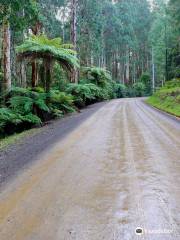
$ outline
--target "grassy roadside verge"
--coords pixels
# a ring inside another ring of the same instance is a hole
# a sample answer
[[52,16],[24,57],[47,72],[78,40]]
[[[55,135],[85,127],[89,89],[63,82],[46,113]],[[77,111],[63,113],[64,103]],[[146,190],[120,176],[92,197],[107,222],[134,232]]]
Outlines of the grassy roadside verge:
[[159,90],[153,95],[146,100],[146,104],[147,103],[165,112],[169,113],[178,117],[180,117],[180,79],[174,79],[174,80],[167,82],[164,87],[163,87]]
[[17,133],[13,135],[5,137],[6,138],[0,139],[0,151],[12,144],[19,142],[19,143],[23,142],[23,139],[29,136],[32,136],[36,134],[41,131],[42,128],[32,128],[34,129],[27,130],[20,133]]

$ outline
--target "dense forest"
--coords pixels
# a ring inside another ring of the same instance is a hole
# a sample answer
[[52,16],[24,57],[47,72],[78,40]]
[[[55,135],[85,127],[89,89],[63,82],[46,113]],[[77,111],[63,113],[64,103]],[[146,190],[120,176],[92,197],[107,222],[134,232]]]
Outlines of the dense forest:
[[26,0],[0,0],[0,23],[1,27],[0,40],[0,91],[1,95],[0,122],[0,132],[1,136],[25,129],[50,119],[63,116],[65,113],[74,111],[94,102],[123,97],[147,96],[164,85],[165,81],[180,77],[180,7],[179,0],[156,0],[152,1],[144,0]]

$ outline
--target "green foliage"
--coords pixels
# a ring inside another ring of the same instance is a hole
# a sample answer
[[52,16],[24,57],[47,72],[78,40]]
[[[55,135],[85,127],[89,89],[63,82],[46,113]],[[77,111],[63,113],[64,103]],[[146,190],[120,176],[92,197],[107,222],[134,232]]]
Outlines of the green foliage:
[[67,1],[65,0],[39,0],[37,1],[38,3],[39,17],[41,17],[41,22],[43,23],[43,27],[46,33],[51,37],[55,37],[60,34],[62,34],[62,23],[55,17],[57,14],[57,10],[62,9],[65,5],[65,1],[67,4]]
[[174,28],[178,31],[180,31],[180,7],[179,0],[170,0],[169,3],[169,12],[172,18],[173,22],[174,25],[175,23]]
[[174,79],[174,80],[167,82],[164,87],[163,87],[147,100],[147,103],[151,104],[151,105],[156,107],[162,110],[180,117],[180,79]]
[[[90,78],[86,81],[84,80],[79,84],[69,84],[67,87],[66,91],[72,95],[74,96],[74,101],[76,106],[79,107],[83,107],[89,104],[94,103],[100,101],[107,100],[111,99],[115,97],[114,86],[113,80],[108,82],[107,79],[101,78],[99,82],[99,78],[97,81],[95,77],[93,78],[94,79]],[[102,83],[103,80],[103,85]],[[90,83],[89,81],[90,79]],[[95,83],[96,81],[96,85]]]
[[[20,80],[17,76],[12,77],[14,86],[29,86],[31,70],[29,66],[33,61],[37,63],[36,67],[39,75],[38,82],[39,86],[33,89],[15,88],[6,96],[1,109],[2,128],[4,129],[11,124],[16,127],[24,124],[38,124],[52,117],[59,117],[68,112],[74,111],[76,106],[81,107],[96,102],[114,98],[144,96],[152,93],[150,75],[142,72],[150,71],[151,61],[151,52],[153,47],[156,81],[156,86],[161,86],[167,69],[169,76],[180,76],[179,59],[179,17],[179,0],[170,0],[166,5],[162,0],[154,1],[154,7],[151,11],[147,0],[120,0],[114,1],[100,0],[78,0],[77,15],[77,46],[80,62],[85,66],[92,65],[105,67],[86,67],[82,69],[80,84],[69,84],[69,77],[67,70],[71,72],[76,67],[80,67],[73,44],[63,44],[69,42],[71,33],[71,20],[70,1],[60,0],[21,0],[0,0],[0,23],[9,21],[12,34],[11,53],[12,73],[16,75],[22,75]],[[167,83],[165,88],[160,90],[158,97],[162,100],[167,98],[170,102],[177,93],[177,79],[173,82]],[[16,69],[14,47],[20,60],[29,60],[30,64],[21,69]],[[33,29],[40,27],[37,31],[37,35],[32,35],[25,39],[24,43],[17,47],[23,41],[28,29]],[[112,77],[118,81],[122,79],[128,85],[118,84],[112,81]],[[25,84],[21,85],[25,69],[27,80]],[[63,38],[56,38],[57,34],[62,34]],[[2,82],[2,74],[0,74],[0,82]],[[45,34],[38,35],[42,30]],[[175,101],[179,101],[178,95]],[[67,19],[67,12],[70,12]],[[166,59],[166,52],[169,58]],[[166,60],[168,65],[166,70]]]
[[42,123],[41,114],[41,112],[49,112],[49,108],[46,104],[46,96],[44,93],[40,93],[33,91],[29,89],[17,88],[13,88],[12,90],[6,97],[5,107],[4,108],[0,108],[0,121],[1,123],[0,128],[1,135],[2,135],[4,131],[8,133],[10,131],[6,128],[8,127],[15,131],[20,131],[20,129],[29,128],[33,126],[38,124],[38,125]]
[[[66,91],[70,94],[74,96],[74,102],[77,107],[84,107],[87,103],[87,101],[90,101],[95,99],[95,97],[92,92],[91,90],[93,84],[89,85],[91,84],[69,84],[67,87]],[[96,86],[97,85],[94,85],[94,89]],[[90,87],[91,85],[91,88]]]
[[86,60],[84,59],[90,59],[91,55],[92,56],[97,59],[100,55],[102,50],[102,35],[104,28],[104,24],[103,7],[106,1],[102,0],[103,1],[95,0],[79,0],[78,3],[78,14],[77,18],[78,22],[78,32],[81,34],[78,34],[78,40],[81,51],[80,52],[80,58],[85,66],[86,64]]
[[38,7],[36,1],[32,0],[7,0],[1,0],[0,3],[0,24],[5,18],[10,24],[12,29],[17,31],[21,31],[32,24],[34,24],[36,20],[37,22],[38,16]]
[[167,2],[169,3],[165,3],[165,1],[156,1],[156,7],[153,12],[153,20],[150,33],[149,34],[149,41],[153,49],[154,55],[155,72],[156,80],[156,85],[161,87],[163,78],[167,80],[171,79],[175,77],[180,77],[180,44],[179,40],[180,26],[179,22],[180,16],[179,9],[180,9],[179,5],[179,0],[171,0]]
[[59,64],[55,64],[53,69],[52,84],[52,88],[54,89],[58,89],[60,91],[64,92],[66,88],[68,83],[69,83],[69,79],[67,74]]
[[4,108],[0,108],[0,128],[4,127],[6,123],[6,122],[10,122],[14,124],[22,123],[20,122],[23,120],[21,120],[19,115],[11,110],[12,109]]
[[18,112],[23,113],[28,113],[32,112],[34,108],[38,109],[49,112],[49,109],[46,104],[45,101],[44,96],[43,98],[41,97],[34,99],[29,97],[23,96],[14,96],[16,97],[11,97],[9,101],[10,105],[10,108]]
[[[116,83],[114,88],[115,96],[115,97],[119,98],[132,97],[141,97],[146,95],[146,86],[143,82],[146,82],[146,79],[149,79],[147,74],[141,78],[141,82],[138,82],[134,84],[131,86],[126,85],[118,83]],[[149,93],[149,92],[147,93],[148,95]]]
[[[28,113],[33,112],[33,110],[40,110],[47,111],[48,113],[49,109],[48,106],[46,104],[46,94],[33,91],[29,89],[17,88],[13,88],[11,92],[9,93],[10,97],[8,103],[10,104],[10,108],[15,110],[18,112],[27,114]],[[36,89],[36,90],[43,91],[43,89],[37,88]]]
[[112,80],[112,78],[109,72],[106,70],[102,68],[94,67],[84,67],[82,70],[85,74],[88,80],[93,83],[97,85],[98,86],[102,87],[102,88],[106,86],[107,82]]
[[43,88],[39,86],[37,87],[36,87],[32,89],[29,90],[39,93],[45,93],[45,92],[44,88]]
[[113,99],[116,98],[115,87],[115,82],[113,81],[107,81],[104,87],[102,87],[102,92],[104,92],[104,99],[107,100]]
[[[41,122],[40,118],[35,115],[31,113],[26,114],[22,115],[14,110],[9,108],[0,108],[0,136],[2,136],[9,133],[9,129],[12,129],[13,133],[14,131],[15,133],[18,128],[16,127],[22,124],[25,123],[27,124],[27,128],[28,127],[29,127],[36,124],[40,124]],[[22,126],[21,129],[23,129]],[[30,124],[29,126],[28,123]],[[10,132],[11,134],[11,131]]]
[[70,112],[74,112],[75,111],[74,104],[73,96],[64,92],[61,92],[57,90],[51,90],[51,92],[49,94],[49,99],[48,97],[49,105],[49,106],[54,116],[57,117],[61,116],[66,113]]
[[149,74],[147,73],[143,73],[140,78],[139,81],[140,82],[142,82],[145,86],[145,90],[144,91],[145,95],[151,95],[152,93],[152,87],[151,78]]
[[52,90],[49,94],[44,93],[44,89],[38,87],[34,89],[13,88],[11,92],[6,96],[6,100],[5,107],[0,109],[0,135],[11,133],[11,130],[9,133],[8,127],[14,132],[19,131],[30,128],[34,125],[40,124],[47,119],[54,117],[60,117],[66,113],[76,111],[73,102],[73,96],[57,90]]
[[133,85],[133,89],[135,90],[135,94],[137,97],[141,97],[144,96],[145,92],[145,86],[142,82],[138,82],[134,84]]
[[163,89],[168,89],[171,88],[169,89],[178,88],[180,87],[180,78],[177,78],[170,81],[167,81]]
[[130,51],[130,60],[133,66],[130,70],[130,79],[134,78],[134,68],[137,73],[136,80],[141,73],[140,69],[143,61],[144,67],[149,53],[148,33],[150,28],[151,20],[151,13],[148,1],[146,0],[118,0],[114,1],[100,0],[78,0],[78,46],[80,50],[79,54],[81,62],[86,66],[90,62],[97,66],[106,66],[106,68],[112,72],[113,79],[124,79],[127,64],[128,54],[128,48]]
[[39,36],[32,35],[32,36],[25,40],[25,42],[21,45],[16,48],[20,58],[31,58],[32,56],[35,58],[47,58],[55,60],[59,63],[64,67],[69,69],[70,71],[74,66],[78,67],[79,66],[77,56],[76,58],[76,53],[73,49],[72,51],[73,46],[70,44],[63,44],[61,38],[49,39],[47,36],[43,35],[37,35]]
[[136,96],[137,92],[136,93],[135,88],[131,86],[128,86],[127,89],[127,97],[132,98],[133,97],[137,97],[137,94]]
[[83,80],[83,82],[87,84],[84,84],[84,85],[89,87],[89,91],[91,92],[91,95],[93,95],[93,89],[90,87],[93,86],[94,85],[90,85],[88,86],[87,83],[89,83],[96,85],[98,88],[99,86],[98,92],[100,89],[100,94],[97,95],[99,96],[95,96],[95,99],[97,99],[97,101],[102,100],[106,100],[111,99],[115,97],[115,93],[114,89],[115,85],[115,82],[112,81],[112,78],[109,72],[106,70],[102,68],[94,67],[85,67],[83,68],[82,69],[82,73],[83,77],[87,80]]
[[123,98],[127,96],[127,87],[126,86],[122,84],[116,83],[115,87],[115,91],[117,98]]

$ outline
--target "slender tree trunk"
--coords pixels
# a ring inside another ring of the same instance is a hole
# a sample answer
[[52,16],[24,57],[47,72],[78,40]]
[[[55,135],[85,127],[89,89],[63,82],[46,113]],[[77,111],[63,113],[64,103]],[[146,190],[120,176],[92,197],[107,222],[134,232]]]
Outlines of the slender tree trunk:
[[[37,86],[38,70],[38,64],[36,60],[33,60],[31,65],[32,67],[32,88],[36,87]],[[31,29],[34,35],[36,35],[40,34],[42,26],[42,24],[38,21]]]
[[98,62],[98,66],[101,67],[101,59],[99,57]]
[[119,70],[118,79],[121,84],[123,81],[123,75],[122,77],[123,67],[121,61],[119,64],[119,68],[118,66]]
[[114,76],[117,81],[118,75],[118,62],[116,57],[116,53],[115,56],[115,76]]
[[129,83],[130,77],[130,67],[129,54],[129,49],[127,46],[126,55],[126,83]]
[[45,90],[47,93],[50,92],[51,80],[51,73],[52,63],[51,59],[47,59],[44,61],[45,67]]
[[39,70],[40,77],[39,75],[41,82],[42,86],[44,89],[45,91],[46,87],[46,71],[45,73],[46,62],[44,58],[40,67],[40,72]]
[[34,59],[31,65],[32,67],[32,88],[36,87],[37,79],[37,64],[35,60]]
[[9,22],[5,19],[3,22],[3,51],[2,60],[3,78],[3,84],[2,88],[4,92],[7,92],[11,90],[11,67],[10,50],[10,31]]
[[152,47],[152,90],[154,94],[155,90],[155,70],[154,57],[154,52]]
[[91,56],[90,61],[92,67],[94,65],[94,61],[93,52],[91,50]]
[[66,9],[64,6],[62,9],[62,39],[64,44],[65,40],[65,24],[66,12],[65,14]]
[[[77,50],[77,4],[78,0],[71,0],[71,40],[74,46],[74,50],[78,51]],[[77,83],[78,81],[78,72],[76,68],[74,68],[71,76],[71,82]]]
[[26,71],[25,63],[23,60],[21,63],[20,69],[20,73],[21,77],[20,75],[22,87],[26,88],[27,86]]

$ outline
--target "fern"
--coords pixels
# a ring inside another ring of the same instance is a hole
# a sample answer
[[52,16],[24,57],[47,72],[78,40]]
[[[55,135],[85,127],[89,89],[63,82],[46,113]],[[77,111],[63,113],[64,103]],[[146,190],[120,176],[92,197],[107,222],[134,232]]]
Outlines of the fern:
[[57,90],[53,90],[55,91],[51,91],[49,97],[50,107],[52,111],[53,112],[57,113],[58,111],[59,110],[65,113],[67,112],[71,112],[75,111],[74,104],[73,96],[64,92],[60,92]]
[[31,113],[30,113],[26,115],[21,117],[21,118],[24,122],[28,122],[32,124],[37,124],[38,125],[42,123],[41,119],[37,116]]
[[98,90],[99,90],[97,86],[93,84],[69,84],[66,90],[68,93],[73,95],[75,99],[75,103],[78,107],[82,107],[86,105],[87,101],[90,102],[96,99],[96,95]]
[[59,118],[63,116],[64,114],[62,113],[64,112],[60,110],[55,108],[53,109],[52,107],[52,113],[55,118]]
[[11,109],[5,108],[0,108],[0,125],[1,127],[5,125],[8,122],[10,122],[14,124],[18,124],[22,122],[21,115],[17,113],[12,111]]
[[55,60],[60,63],[63,67],[70,69],[74,67],[74,66],[79,67],[79,65],[78,60],[76,56],[76,52],[73,49],[73,45],[69,44],[62,44],[62,40],[59,38],[52,39],[48,39],[47,36],[43,35],[38,36],[32,35],[30,38],[26,39],[24,43],[16,48],[18,54],[20,58],[36,57],[37,58],[45,58],[47,57]]
[[21,114],[16,112],[11,109],[7,108],[0,108],[0,134],[2,134],[4,133],[4,129],[7,125],[16,126],[21,124],[25,122],[35,125],[33,124],[39,124],[41,123],[41,119],[37,116],[31,113],[25,115],[21,115]]
[[111,73],[106,70],[102,68],[94,67],[85,67],[81,69],[83,70],[82,71],[88,78],[90,80],[93,82],[94,82],[98,85],[102,87],[104,87],[107,81],[111,81],[112,79],[112,78],[110,74]]
[[34,99],[29,97],[23,96],[14,96],[16,97],[11,97],[9,101],[10,107],[12,109],[17,112],[22,114],[26,114],[32,112],[34,107],[36,107],[41,110],[46,111],[47,111],[48,113],[49,109],[45,102],[44,97],[43,95],[43,98],[38,97]]

